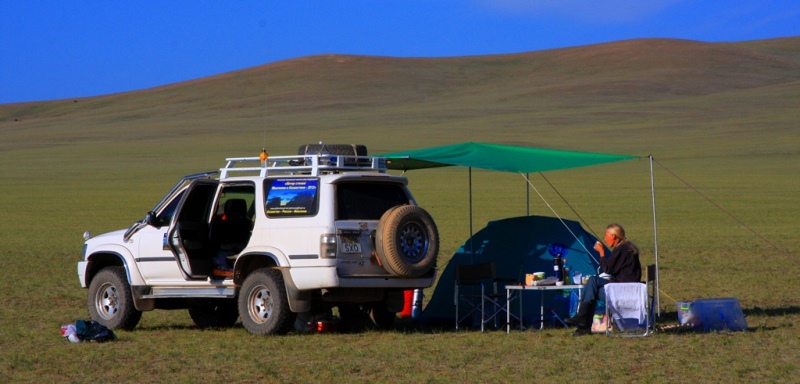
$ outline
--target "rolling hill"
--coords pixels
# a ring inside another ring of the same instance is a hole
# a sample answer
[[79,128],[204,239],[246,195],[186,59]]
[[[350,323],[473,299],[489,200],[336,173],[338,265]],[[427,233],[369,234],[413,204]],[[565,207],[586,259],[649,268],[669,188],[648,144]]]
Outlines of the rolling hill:
[[[302,133],[327,141],[358,141],[358,130],[383,131],[388,142],[377,147],[391,150],[468,140],[589,149],[578,137],[593,140],[608,134],[625,137],[625,143],[609,143],[611,151],[641,152],[664,148],[682,152],[681,136],[697,140],[726,136],[725,132],[752,133],[763,140],[765,131],[781,147],[784,135],[796,133],[800,93],[800,37],[735,43],[711,43],[666,39],[644,39],[516,54],[449,58],[400,58],[336,55],[303,57],[196,80],[139,91],[87,98],[0,105],[0,151],[86,141],[147,140],[203,135],[248,136],[277,138],[286,132]],[[281,149],[296,147],[296,143],[268,140]],[[651,136],[670,130],[654,149]],[[724,139],[709,151],[729,150]],[[519,133],[531,133],[531,138],[522,138]]]

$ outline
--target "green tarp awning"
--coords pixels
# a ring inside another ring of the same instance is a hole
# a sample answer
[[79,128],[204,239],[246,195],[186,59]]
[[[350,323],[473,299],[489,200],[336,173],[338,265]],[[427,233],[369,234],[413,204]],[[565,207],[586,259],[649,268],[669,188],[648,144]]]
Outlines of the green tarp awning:
[[580,152],[484,143],[467,142],[458,144],[407,151],[390,153],[379,155],[388,159],[389,169],[407,170],[451,166],[461,166],[509,172],[524,173],[529,173],[565,169],[633,159],[636,156]]

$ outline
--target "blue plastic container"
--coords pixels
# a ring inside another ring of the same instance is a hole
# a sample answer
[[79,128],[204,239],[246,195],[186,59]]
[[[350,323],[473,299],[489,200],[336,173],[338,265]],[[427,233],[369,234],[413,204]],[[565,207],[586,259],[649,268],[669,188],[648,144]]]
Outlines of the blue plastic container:
[[[733,331],[747,330],[747,324],[739,301],[735,298],[713,298],[711,299],[700,299],[693,302],[689,303],[689,322],[696,330],[709,331],[720,331],[724,330]],[[686,307],[686,303],[679,303],[679,315]]]

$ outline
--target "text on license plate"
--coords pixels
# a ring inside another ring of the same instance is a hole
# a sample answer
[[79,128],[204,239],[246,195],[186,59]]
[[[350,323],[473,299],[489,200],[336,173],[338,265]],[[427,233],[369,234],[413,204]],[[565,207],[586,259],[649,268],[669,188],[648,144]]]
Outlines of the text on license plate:
[[340,249],[342,253],[361,253],[361,247],[357,236],[341,236]]

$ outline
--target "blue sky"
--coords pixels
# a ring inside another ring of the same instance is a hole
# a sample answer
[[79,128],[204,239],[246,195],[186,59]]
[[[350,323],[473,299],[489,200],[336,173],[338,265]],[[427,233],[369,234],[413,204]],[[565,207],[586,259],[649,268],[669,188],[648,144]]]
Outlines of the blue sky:
[[0,103],[83,97],[143,89],[207,76],[301,56],[330,53],[411,57],[433,57],[513,53],[648,37],[680,38],[711,42],[749,40],[800,35],[800,1],[790,0],[427,0],[318,0],[192,1],[0,0]]

